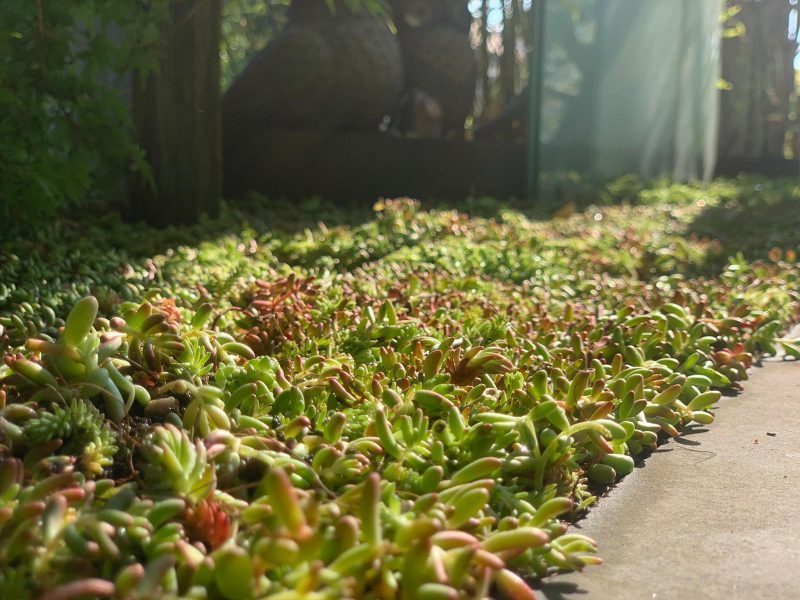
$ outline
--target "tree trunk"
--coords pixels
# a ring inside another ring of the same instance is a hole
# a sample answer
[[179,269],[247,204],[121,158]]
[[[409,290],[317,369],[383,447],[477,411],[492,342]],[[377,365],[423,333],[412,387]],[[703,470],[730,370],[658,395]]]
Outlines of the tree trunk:
[[220,61],[219,56],[221,29],[221,0],[174,0],[171,4],[171,18],[161,37],[157,69],[143,78],[135,77],[133,89],[133,116],[138,141],[151,168],[152,179],[141,173],[136,173],[129,183],[129,211],[132,218],[145,220],[152,225],[161,226],[194,222],[201,213],[214,215],[218,212],[222,188]]
[[516,36],[515,25],[516,21],[514,17],[516,8],[513,1],[506,0],[504,4],[504,14],[502,38],[503,44],[503,52],[500,63],[501,67],[500,85],[501,87],[501,96],[505,105],[512,99],[515,94],[515,75],[516,65],[515,50]]
[[759,2],[744,0],[740,4],[743,11],[736,17],[744,23],[746,30],[745,35],[723,40],[723,78],[731,87],[722,93],[721,104],[720,155],[724,157],[742,157],[760,159],[783,159],[787,132],[793,127],[790,118],[792,97],[794,93],[794,59],[796,44],[787,36],[790,5],[785,1]]
[[481,93],[481,105],[479,118],[482,122],[488,120],[490,113],[489,108],[490,98],[489,57],[489,30],[488,26],[489,4],[489,0],[481,0],[480,11],[480,35],[478,51],[478,64]]

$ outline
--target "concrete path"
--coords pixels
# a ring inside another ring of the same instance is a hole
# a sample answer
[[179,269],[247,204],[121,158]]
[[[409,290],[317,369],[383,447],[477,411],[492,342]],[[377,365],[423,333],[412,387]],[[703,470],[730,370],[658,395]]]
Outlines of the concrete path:
[[597,504],[575,528],[597,540],[604,565],[580,573],[556,576],[544,582],[538,595],[549,600],[585,600],[800,599],[800,362],[765,361],[762,367],[753,369],[741,395],[721,398],[713,425],[689,430],[677,440],[665,444]]

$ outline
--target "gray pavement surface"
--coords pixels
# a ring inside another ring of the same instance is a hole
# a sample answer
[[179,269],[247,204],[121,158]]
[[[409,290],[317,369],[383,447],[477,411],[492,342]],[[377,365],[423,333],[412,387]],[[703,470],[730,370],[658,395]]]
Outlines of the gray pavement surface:
[[800,599],[800,361],[773,361],[752,370],[741,394],[720,399],[713,425],[690,428],[679,438],[664,445],[596,504],[587,517],[574,528],[596,539],[604,564],[581,573],[555,576],[542,583],[538,596],[553,600],[585,600]]

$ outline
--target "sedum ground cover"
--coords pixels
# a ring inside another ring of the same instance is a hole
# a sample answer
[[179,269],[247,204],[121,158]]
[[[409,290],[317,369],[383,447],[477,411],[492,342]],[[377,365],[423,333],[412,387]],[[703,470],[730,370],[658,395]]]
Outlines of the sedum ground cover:
[[[331,209],[318,202],[231,208],[221,221],[159,232],[123,226],[113,217],[62,221],[0,248],[0,562],[0,598],[85,598],[533,598],[532,579],[600,563],[594,542],[566,526],[658,443],[693,423],[708,424],[721,390],[738,386],[760,353],[800,355],[800,346],[780,336],[800,312],[796,203],[800,194],[792,184],[743,180],[700,188],[620,182],[598,195],[576,194],[567,218],[547,219],[484,200],[467,205],[473,216],[450,209],[426,210],[408,199],[377,203],[373,211]],[[624,206],[599,206],[604,197],[629,201]]]

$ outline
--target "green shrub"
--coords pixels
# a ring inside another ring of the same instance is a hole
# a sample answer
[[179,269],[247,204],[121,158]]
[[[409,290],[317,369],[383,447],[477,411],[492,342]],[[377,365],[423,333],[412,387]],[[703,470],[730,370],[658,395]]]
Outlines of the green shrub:
[[132,160],[142,169],[144,162],[133,140],[130,114],[123,95],[124,76],[137,69],[145,71],[152,67],[152,48],[157,40],[159,23],[166,13],[167,0],[148,2],[121,0],[71,0],[67,2],[44,2],[40,0],[4,0],[0,14],[0,132],[0,216],[7,225],[2,235],[12,229],[28,226],[60,209],[80,207],[94,194],[109,194],[121,181]]

